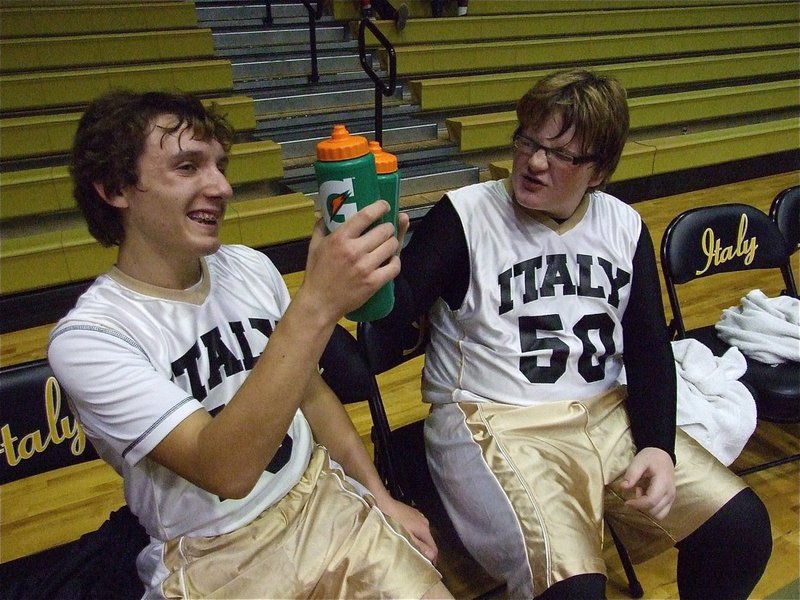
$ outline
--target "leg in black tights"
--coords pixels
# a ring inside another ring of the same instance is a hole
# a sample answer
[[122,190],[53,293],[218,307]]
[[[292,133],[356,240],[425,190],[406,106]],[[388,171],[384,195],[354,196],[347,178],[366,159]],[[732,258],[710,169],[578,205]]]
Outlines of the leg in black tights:
[[574,576],[561,581],[548,588],[547,590],[537,597],[537,600],[600,600],[605,599],[606,576],[597,573],[593,573]]
[[751,489],[747,488],[736,495],[705,523],[685,539],[678,543],[678,587],[681,600],[734,600],[747,598],[763,574],[772,549],[772,540],[769,516],[763,503]]

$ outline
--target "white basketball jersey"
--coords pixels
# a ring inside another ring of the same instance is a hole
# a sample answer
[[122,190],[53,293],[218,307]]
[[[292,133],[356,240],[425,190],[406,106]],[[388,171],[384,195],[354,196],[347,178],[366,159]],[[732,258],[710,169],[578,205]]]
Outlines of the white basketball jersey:
[[623,339],[621,321],[629,297],[634,254],[641,229],[641,219],[634,210],[610,195],[598,191],[587,196],[571,218],[561,225],[544,216],[535,218],[515,204],[504,181],[489,181],[447,193],[462,223],[470,256],[470,282],[462,306],[453,312],[440,298],[431,309],[432,332],[424,369],[423,392],[427,401],[436,403],[493,401],[521,406],[573,398],[586,398],[605,392],[617,382],[622,366]]
[[247,377],[289,302],[289,295],[281,275],[263,254],[242,246],[225,246],[203,261],[203,279],[192,289],[181,291],[165,290],[132,279],[115,269],[98,279],[52,333],[49,357],[54,370],[89,437],[101,455],[123,476],[127,502],[152,537],[162,541],[183,535],[210,536],[232,531],[247,523],[286,494],[300,478],[310,459],[313,441],[308,423],[298,410],[280,449],[249,495],[242,499],[225,499],[209,493],[147,458],[147,454],[181,421],[201,407],[213,414],[222,410]]

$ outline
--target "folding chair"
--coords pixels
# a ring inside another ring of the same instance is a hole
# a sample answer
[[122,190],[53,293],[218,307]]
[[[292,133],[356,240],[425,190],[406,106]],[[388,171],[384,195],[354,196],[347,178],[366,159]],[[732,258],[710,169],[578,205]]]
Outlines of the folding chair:
[[[392,432],[388,430],[380,436],[388,441],[386,459],[388,468],[381,473],[387,486],[394,496],[419,507],[429,518],[443,521],[454,536],[454,530],[431,479],[425,456],[422,420]],[[357,337],[367,362],[373,374],[378,375],[387,371],[423,354],[428,340],[423,328],[408,326],[398,338],[394,332],[391,337],[368,322],[358,324]],[[607,522],[627,578],[631,597],[640,599],[644,593],[629,556],[621,541]],[[376,379],[371,402],[385,415],[384,402]]]
[[[357,342],[363,354],[372,379],[370,406],[379,417],[372,420],[375,428],[374,436],[385,447],[379,460],[376,454],[376,466],[386,486],[395,498],[420,507],[425,513],[432,510],[444,512],[443,508],[430,478],[425,458],[421,420],[391,432],[380,388],[376,376],[389,370],[424,353],[426,341],[419,329],[410,327],[404,331],[400,339],[386,339],[382,331],[366,321],[357,325]],[[393,451],[403,447],[402,461],[393,456]]]
[[[337,324],[319,362],[322,377],[343,404],[361,401],[368,401],[373,427],[370,435],[374,446],[374,461],[381,477],[385,484],[395,479],[389,454],[389,437],[390,430],[387,417],[382,404],[376,401],[375,391],[377,383],[356,339],[342,325]],[[387,487],[394,497],[402,499],[391,487]]]
[[[793,255],[800,247],[800,185],[790,187],[777,194],[770,207],[769,215],[775,223],[788,244],[789,256]],[[796,287],[791,265],[787,265],[784,269],[783,276],[786,281],[791,281],[793,286]],[[788,294],[788,289],[783,291]]]
[[[758,269],[775,269],[781,271],[788,294],[797,297],[797,292],[793,278],[789,277],[789,249],[778,228],[768,215],[749,205],[733,203],[687,210],[674,218],[665,231],[661,247],[661,264],[673,317],[669,328],[676,339],[694,338],[708,346],[719,357],[730,347],[718,337],[713,324],[686,330],[676,287],[693,280],[725,273]],[[759,419],[775,422],[800,422],[800,363],[788,362],[774,367],[746,356],[747,370],[741,380],[753,391]],[[759,465],[758,470],[800,458],[800,453],[785,458]]]

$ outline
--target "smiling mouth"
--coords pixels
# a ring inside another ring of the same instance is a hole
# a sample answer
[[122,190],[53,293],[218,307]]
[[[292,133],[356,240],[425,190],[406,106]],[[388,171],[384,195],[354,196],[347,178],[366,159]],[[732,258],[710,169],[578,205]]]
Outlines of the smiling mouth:
[[194,221],[204,225],[215,225],[219,222],[219,218],[213,213],[199,211],[188,214],[189,218]]

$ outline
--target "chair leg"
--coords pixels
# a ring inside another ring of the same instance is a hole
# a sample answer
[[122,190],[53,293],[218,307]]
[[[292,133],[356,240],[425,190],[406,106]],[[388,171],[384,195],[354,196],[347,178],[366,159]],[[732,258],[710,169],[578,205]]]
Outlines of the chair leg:
[[608,527],[620,558],[622,566],[628,579],[629,593],[632,598],[642,598],[644,594],[643,589],[637,577],[629,555],[622,542],[616,533],[611,524],[607,522]]
[[800,460],[800,454],[795,454],[777,459],[737,471],[736,474],[741,477],[745,476],[749,474],[785,464],[794,461]]

